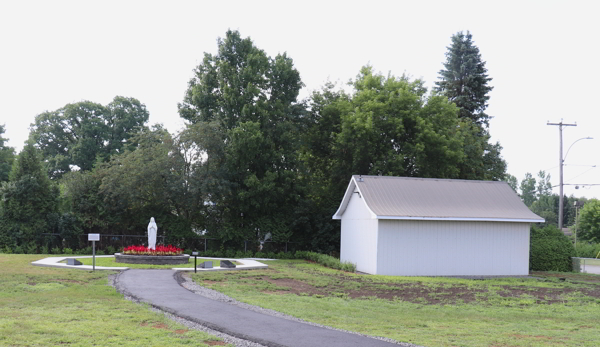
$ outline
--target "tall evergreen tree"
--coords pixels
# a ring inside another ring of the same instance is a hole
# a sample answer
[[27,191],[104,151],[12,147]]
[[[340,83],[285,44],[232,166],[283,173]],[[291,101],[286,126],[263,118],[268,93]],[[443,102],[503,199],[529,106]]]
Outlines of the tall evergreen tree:
[[490,117],[485,113],[489,98],[488,93],[494,88],[487,84],[493,79],[488,77],[484,62],[481,58],[478,47],[474,45],[471,34],[467,31],[467,33],[459,32],[451,37],[452,43],[448,48],[444,68],[439,73],[440,80],[436,82],[435,90],[457,105],[459,109],[459,117],[464,121],[461,127],[466,134],[463,149],[466,159],[460,165],[460,171],[459,178],[468,179],[503,180],[506,170],[506,163],[502,158],[500,153],[502,148],[499,143],[493,144],[489,142],[491,136],[488,130]]
[[30,141],[22,150],[13,166],[8,183],[3,183],[1,191],[2,199],[2,221],[0,231],[0,241],[11,247],[17,245],[26,247],[31,250],[36,248],[42,233],[51,231],[50,219],[55,219],[58,205],[58,188],[47,176],[43,168],[39,152]]
[[487,84],[493,79],[488,77],[484,61],[482,61],[478,46],[474,45],[471,34],[467,30],[467,34],[460,32],[452,36],[452,43],[448,48],[444,65],[445,68],[439,72],[440,80],[436,82],[436,90],[446,96],[460,108],[459,115],[462,118],[468,118],[480,126],[488,127],[490,118],[485,112],[489,98],[488,93],[494,88]]

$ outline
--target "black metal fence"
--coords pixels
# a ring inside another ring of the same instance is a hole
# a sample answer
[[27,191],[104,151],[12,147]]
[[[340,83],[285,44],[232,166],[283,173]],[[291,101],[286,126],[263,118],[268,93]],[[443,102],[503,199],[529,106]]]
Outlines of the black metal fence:
[[[221,251],[231,249],[235,251],[267,253],[295,252],[299,244],[295,242],[283,242],[267,241],[263,242],[247,240],[242,244],[233,244],[228,247],[223,244],[221,240],[214,238],[205,238],[200,236],[192,239],[188,238],[180,240],[168,240],[164,236],[157,236],[157,244],[166,244],[166,241],[175,246],[182,248],[186,251],[197,251],[202,252],[213,251]],[[147,235],[105,234],[100,234],[100,240],[96,242],[96,249],[104,251],[111,250],[118,252],[125,247],[133,245],[142,245],[147,246]],[[68,240],[64,239],[61,234],[53,233],[44,233],[42,243],[50,250],[54,248],[60,248],[61,250],[68,247],[74,250],[84,250],[91,247],[91,243],[88,239],[88,234],[82,234]]]

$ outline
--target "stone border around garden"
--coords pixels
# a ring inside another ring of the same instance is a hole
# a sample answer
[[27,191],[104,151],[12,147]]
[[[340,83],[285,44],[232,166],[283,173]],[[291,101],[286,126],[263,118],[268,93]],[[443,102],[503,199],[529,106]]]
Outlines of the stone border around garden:
[[[207,271],[243,270],[254,269],[265,269],[269,266],[254,259],[215,258],[198,257],[198,267],[201,262],[208,260],[209,261],[213,259],[224,260],[234,260],[242,263],[241,265],[237,265],[236,268],[225,268],[217,267],[204,269],[199,267],[197,269],[198,272]],[[66,257],[49,257],[32,262],[30,263],[35,266],[65,268],[85,270],[91,271],[93,267],[90,265],[69,265],[59,262],[69,259],[73,259],[92,258],[92,256],[70,256]],[[108,267],[96,266],[95,270],[106,270],[121,271],[128,270],[130,267]],[[194,271],[193,267],[189,268],[172,268],[172,270],[179,271]],[[102,258],[115,257],[112,255],[105,255],[101,256],[95,256],[98,258]]]
[[116,263],[140,264],[157,265],[173,265],[188,264],[190,256],[186,254],[180,255],[167,256],[143,255],[132,255],[116,253],[114,255]]

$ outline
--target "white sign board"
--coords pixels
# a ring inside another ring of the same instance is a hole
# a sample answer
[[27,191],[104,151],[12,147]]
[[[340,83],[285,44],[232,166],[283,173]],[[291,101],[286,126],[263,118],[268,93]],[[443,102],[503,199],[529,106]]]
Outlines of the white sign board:
[[99,241],[100,239],[100,234],[88,234],[88,241]]

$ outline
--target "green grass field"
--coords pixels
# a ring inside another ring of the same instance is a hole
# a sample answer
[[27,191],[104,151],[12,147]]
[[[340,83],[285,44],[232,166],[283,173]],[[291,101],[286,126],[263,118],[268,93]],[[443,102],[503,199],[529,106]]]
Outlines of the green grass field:
[[[194,258],[191,256],[187,264],[169,265],[157,265],[135,264],[117,263],[114,257],[108,258],[104,258],[96,257],[96,266],[111,267],[118,267],[141,268],[163,269],[180,268],[194,268]],[[93,258],[76,258],[80,261],[85,265],[92,265]],[[212,259],[213,267],[220,266],[220,260],[216,260]],[[206,259],[198,259],[198,266]]]
[[303,261],[268,261],[269,269],[238,272],[228,272],[189,274],[200,284],[222,292],[244,302],[279,311],[310,321],[372,335],[383,336],[406,342],[427,346],[600,346],[600,276],[584,274],[536,273],[537,279],[510,278],[506,279],[473,280],[449,278],[422,278],[358,275],[329,269]]
[[[535,273],[536,279],[507,279],[471,280],[447,278],[417,278],[359,275],[328,269],[307,261],[268,261],[269,270],[207,272],[188,275],[201,284],[225,293],[241,301],[279,311],[317,323],[427,346],[600,346],[600,275],[561,273]],[[211,345],[218,339],[202,332],[187,329],[148,309],[148,305],[139,305],[126,300],[107,283],[111,271],[86,271],[32,266],[30,262],[46,256],[40,255],[0,255],[0,346],[97,345],[108,346]]]
[[163,315],[149,310],[147,305],[139,305],[127,300],[113,288],[108,285],[108,275],[116,272],[104,271],[86,271],[32,266],[30,262],[46,257],[45,255],[14,255],[0,254],[0,346],[56,346],[60,345],[79,346],[208,346],[220,339],[202,332],[188,329],[167,319]]

